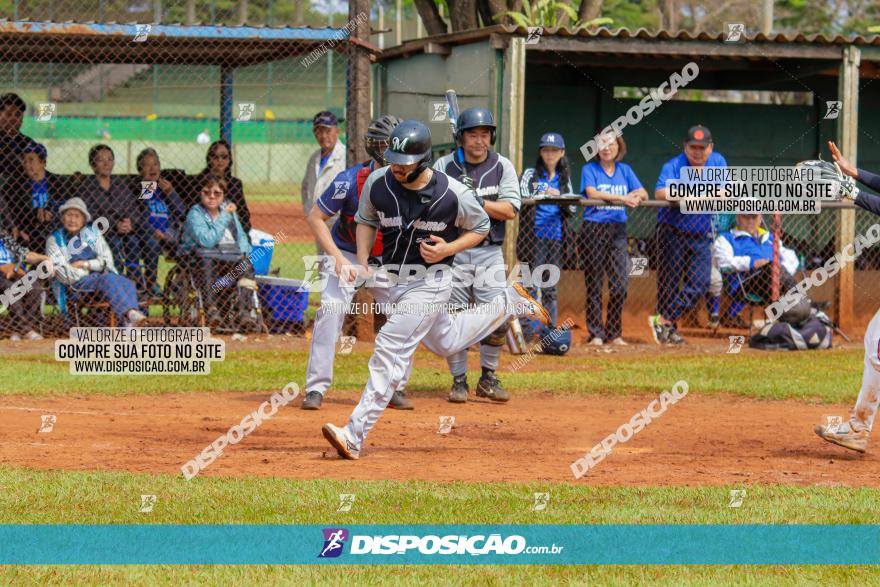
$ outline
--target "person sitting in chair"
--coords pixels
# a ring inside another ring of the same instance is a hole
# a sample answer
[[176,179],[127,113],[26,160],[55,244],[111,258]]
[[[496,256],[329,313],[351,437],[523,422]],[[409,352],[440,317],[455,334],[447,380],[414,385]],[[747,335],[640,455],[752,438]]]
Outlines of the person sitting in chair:
[[154,149],[148,147],[141,151],[136,159],[136,165],[142,181],[142,189],[145,182],[155,182],[155,189],[145,201],[148,209],[147,224],[141,229],[146,233],[151,233],[153,238],[146,242],[146,246],[154,247],[150,254],[144,257],[150,262],[145,268],[147,281],[153,284],[151,293],[155,295],[162,294],[158,282],[158,267],[160,252],[169,257],[175,257],[177,250],[180,230],[186,211],[184,204],[174,187],[163,175],[158,154]]
[[217,307],[217,294],[226,287],[234,283],[238,290],[239,327],[244,331],[252,330],[255,326],[253,297],[256,286],[253,268],[249,258],[251,244],[236,211],[236,205],[225,200],[227,184],[224,179],[209,175],[202,179],[200,190],[201,203],[192,207],[187,214],[181,241],[181,250],[188,258],[206,307],[209,325],[215,327],[223,323],[223,318]]
[[67,299],[75,299],[94,293],[101,293],[110,305],[112,310],[126,327],[138,327],[147,318],[139,309],[136,288],[133,281],[118,274],[110,248],[99,230],[94,226],[86,226],[92,218],[82,198],[74,197],[66,201],[59,209],[62,227],[53,232],[47,239],[46,252],[56,265],[56,279],[65,288],[58,288],[56,295],[60,304],[64,305]]
[[[105,217],[110,221],[111,227],[107,234],[107,240],[116,263],[117,272],[123,272],[135,281],[137,286],[149,294],[158,295],[162,294],[157,285],[157,273],[150,270],[158,267],[157,253],[159,249],[149,228],[147,209],[137,194],[133,192],[131,183],[118,175],[114,175],[115,157],[113,150],[108,145],[98,144],[89,149],[88,160],[94,174],[85,177],[79,187],[79,195],[91,211],[98,217]],[[142,259],[147,270],[145,274],[140,265]]]
[[40,299],[40,288],[33,284],[20,290],[17,282],[27,274],[22,267],[23,263],[37,264],[45,261],[43,275],[51,275],[54,271],[53,263],[47,256],[31,251],[19,243],[13,238],[0,230],[0,296],[0,306],[7,305],[13,318],[14,333],[10,337],[14,342],[22,339],[21,331],[26,340],[40,340],[44,338],[36,329],[41,316]]
[[[765,301],[771,300],[773,250],[774,246],[774,235],[761,226],[761,216],[757,214],[737,214],[735,226],[718,236],[714,243],[714,255],[718,261],[719,269],[724,276],[725,290],[733,300],[721,319],[722,326],[737,328],[749,328],[747,324],[738,316],[745,304],[736,294],[741,287],[744,293],[752,294]],[[780,242],[779,252],[780,266],[779,277],[780,293],[784,293],[796,285],[793,275],[799,266],[798,257],[794,251],[786,247]]]

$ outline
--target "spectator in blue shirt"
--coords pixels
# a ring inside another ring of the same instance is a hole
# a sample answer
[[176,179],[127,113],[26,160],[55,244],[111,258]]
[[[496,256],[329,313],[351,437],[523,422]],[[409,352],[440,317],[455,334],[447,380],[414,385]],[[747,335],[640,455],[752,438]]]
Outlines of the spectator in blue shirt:
[[[684,313],[693,308],[709,289],[712,259],[713,225],[713,214],[682,214],[676,206],[659,210],[656,235],[658,267],[657,274],[657,313],[648,319],[656,343],[685,344],[684,340],[677,331],[676,322]],[[655,187],[655,199],[665,201],[667,193],[667,180],[679,180],[682,167],[727,167],[727,162],[722,155],[714,151],[714,144],[710,130],[700,124],[689,129],[684,144],[684,152],[663,165]]]
[[158,258],[163,251],[167,256],[175,257],[181,228],[186,212],[184,203],[172,184],[161,175],[161,166],[158,154],[153,148],[146,148],[140,152],[136,159],[136,165],[142,182],[156,182],[155,189],[146,202],[148,210],[147,225],[143,229],[152,235],[152,240],[147,242],[153,247],[148,257],[152,264],[146,267],[147,280],[152,281],[153,295],[162,295],[157,282]]
[[54,266],[47,256],[34,252],[23,246],[0,228],[0,295],[0,306],[8,305],[8,312],[13,316],[12,325],[14,332],[10,338],[14,341],[22,340],[22,335],[18,333],[23,331],[25,340],[42,340],[42,336],[37,330],[41,316],[41,288],[34,283],[30,286],[19,290],[16,282],[25,276],[24,263],[36,264],[46,262],[47,275],[54,273]]
[[[745,305],[735,294],[740,290],[756,295],[767,303],[771,300],[774,247],[774,234],[762,227],[762,217],[758,214],[740,214],[735,216],[735,225],[718,236],[714,241],[713,254],[724,277],[725,290],[733,298],[721,321],[721,326],[735,328],[749,328],[748,324],[738,316]],[[779,283],[781,292],[786,292],[795,287],[794,275],[799,265],[797,253],[780,242],[779,249]]]
[[[626,153],[626,145],[623,137],[608,133],[601,133],[598,157],[583,166],[581,178],[581,192],[589,199],[604,200],[608,205],[585,208],[583,216],[584,220],[580,236],[580,253],[583,259],[586,294],[585,314],[590,344],[601,345],[607,342],[617,345],[627,345],[622,336],[622,311],[627,292],[629,262],[626,225],[627,219],[626,207],[635,208],[649,196],[630,166],[621,161]],[[607,274],[609,298],[605,324],[602,319],[602,297],[603,283]]]
[[[545,196],[555,196],[572,193],[569,162],[565,154],[565,146],[563,137],[554,131],[543,134],[539,143],[539,153],[534,167],[525,170],[521,178],[521,192],[524,197]],[[557,204],[537,204],[534,209],[532,249],[530,257],[532,269],[540,265],[552,265],[561,268],[563,248],[563,226],[568,215],[568,207]],[[557,297],[557,285],[553,284],[542,288],[538,297],[536,287],[529,288],[530,293],[539,300],[551,315],[551,326],[555,326],[558,318]]]
[[53,174],[46,170],[47,150],[42,144],[32,141],[22,149],[21,158],[22,177],[18,186],[7,194],[7,213],[19,240],[32,249],[38,251],[44,250],[46,239],[51,232],[60,225],[57,213],[58,206],[66,199],[67,183],[64,177]]

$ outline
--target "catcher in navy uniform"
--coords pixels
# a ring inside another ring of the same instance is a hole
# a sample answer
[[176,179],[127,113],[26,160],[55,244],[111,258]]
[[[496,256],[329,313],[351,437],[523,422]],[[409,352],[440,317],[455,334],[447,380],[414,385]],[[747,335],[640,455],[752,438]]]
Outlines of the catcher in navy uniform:
[[[503,292],[506,272],[502,250],[505,234],[505,222],[516,217],[521,207],[521,194],[518,176],[512,163],[492,149],[496,138],[496,127],[491,111],[481,108],[471,108],[460,113],[456,127],[456,142],[462,146],[436,161],[433,168],[462,181],[472,187],[490,220],[489,234],[479,245],[456,256],[454,267],[457,281],[472,285],[455,285],[450,300],[454,305],[462,308],[472,304],[487,303]],[[481,341],[480,354],[482,372],[476,390],[476,396],[499,402],[509,401],[509,395],[496,376],[501,352],[509,325],[506,323]],[[463,403],[467,401],[469,390],[467,379],[467,349],[447,359],[454,380],[448,400],[453,403]]]

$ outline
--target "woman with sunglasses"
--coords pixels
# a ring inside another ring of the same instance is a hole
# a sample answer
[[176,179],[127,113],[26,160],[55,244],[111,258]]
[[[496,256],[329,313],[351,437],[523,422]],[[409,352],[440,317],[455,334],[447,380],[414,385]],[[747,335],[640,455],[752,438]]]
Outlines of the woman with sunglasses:
[[217,296],[224,288],[237,287],[239,326],[244,331],[251,331],[255,325],[253,296],[256,285],[253,269],[249,257],[251,245],[237,212],[237,205],[226,199],[227,185],[225,179],[208,175],[203,178],[200,188],[200,203],[190,209],[184,224],[181,247],[200,290],[206,308],[209,325],[215,327],[223,323],[224,319],[217,307]]
[[229,202],[235,204],[240,221],[246,234],[252,229],[249,207],[247,205],[241,180],[232,175],[233,163],[231,145],[226,141],[221,139],[214,142],[209,146],[206,156],[206,168],[193,178],[192,186],[196,189],[190,191],[187,195],[191,201],[185,203],[190,207],[199,203],[201,185],[207,176],[213,176],[224,179],[227,185],[226,198]]

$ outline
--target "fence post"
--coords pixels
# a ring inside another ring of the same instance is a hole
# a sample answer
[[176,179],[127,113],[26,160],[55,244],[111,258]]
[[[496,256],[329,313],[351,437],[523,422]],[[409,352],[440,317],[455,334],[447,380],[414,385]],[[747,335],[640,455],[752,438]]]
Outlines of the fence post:
[[[367,156],[362,139],[369,125],[371,90],[371,71],[370,56],[367,51],[360,46],[349,42],[346,46],[347,52],[347,78],[346,111],[347,164],[351,166],[357,162],[366,160]],[[349,0],[349,27],[353,27],[349,36],[369,43],[370,31],[370,0]],[[355,330],[358,340],[374,340],[374,316],[368,313],[357,315]],[[364,296],[365,290],[361,289],[355,300],[359,302],[369,301]]]
[[[858,112],[860,52],[856,46],[848,46],[844,48],[838,81],[838,99],[842,102],[841,109],[837,122],[837,141],[843,155],[856,166],[857,162]],[[850,263],[842,267],[835,284],[835,321],[844,330],[851,328],[854,324],[854,264]],[[840,251],[848,244],[853,243],[855,234],[855,209],[841,209],[838,213],[835,235],[835,250]]]
[[[525,80],[525,43],[523,37],[510,37],[508,46],[503,50],[503,69],[500,73],[503,77],[501,96],[497,98],[501,113],[501,146],[519,174],[522,172],[522,151],[523,139]],[[506,223],[505,239],[503,247],[504,260],[510,271],[516,263],[516,244],[519,226],[519,215]]]
[[222,65],[220,73],[221,78],[220,87],[220,130],[221,138],[232,145],[233,95],[233,68],[227,65]]
[[[347,47],[348,58],[347,75],[346,133],[347,141],[347,164],[352,165],[367,158],[362,138],[369,126],[371,88],[371,68],[370,55],[363,47],[350,43]],[[349,36],[368,43],[370,31],[369,17],[370,11],[370,0],[350,0],[349,5],[349,26],[355,26]],[[367,14],[366,21],[362,16]]]

